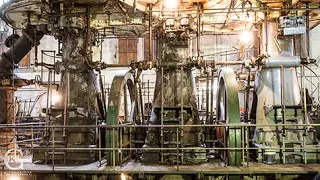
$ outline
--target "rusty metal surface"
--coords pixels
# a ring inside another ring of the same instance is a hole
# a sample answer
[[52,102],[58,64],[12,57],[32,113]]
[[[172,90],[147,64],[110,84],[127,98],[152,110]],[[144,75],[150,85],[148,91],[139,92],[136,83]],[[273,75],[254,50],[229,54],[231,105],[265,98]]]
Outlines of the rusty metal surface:
[[[91,56],[87,50],[89,50],[91,41],[88,41],[87,33],[83,32],[78,35],[75,33],[69,32],[63,36],[63,67],[64,69],[61,76],[59,93],[64,96],[65,96],[67,90],[68,78],[67,71],[69,74],[69,80],[70,92],[67,93],[70,95],[69,100],[69,108],[76,108],[81,109],[83,115],[87,117],[91,117],[95,115],[95,110],[96,96],[98,92],[98,80],[97,76],[94,72],[88,65],[91,61]],[[59,104],[56,106],[59,108],[64,108],[64,102],[67,97],[63,97]]]
[[[59,66],[61,72],[61,77],[59,89],[59,93],[62,98],[56,105],[56,106],[49,115],[52,119],[46,123],[53,126],[78,125],[96,125],[96,117],[97,119],[96,106],[97,96],[99,89],[97,82],[97,76],[89,65],[92,60],[89,51],[91,46],[90,33],[83,31],[78,33],[73,30],[67,30],[62,33],[63,49],[62,62]],[[92,162],[96,160],[96,151],[82,151],[76,152],[69,150],[55,151],[54,147],[63,147],[68,148],[77,147],[88,148],[97,146],[97,140],[95,128],[56,128],[54,129],[47,130],[48,135],[44,139],[40,147],[49,147],[54,148],[51,150],[35,150],[34,152],[33,161],[39,163],[50,163],[54,161],[58,164],[83,164]]]
[[[149,122],[150,125],[161,124],[163,125],[176,124],[184,125],[182,124],[201,124],[199,117],[196,101],[196,97],[195,93],[196,89],[195,82],[191,68],[182,68],[179,64],[188,62],[188,45],[186,39],[182,39],[179,33],[172,33],[170,37],[167,37],[167,34],[162,34],[161,49],[161,59],[159,62],[161,69],[158,70],[156,79],[153,108]],[[179,128],[164,128],[158,129],[149,127],[147,133],[144,147],[200,147],[204,146],[202,135],[202,129],[200,128],[191,127],[178,129]],[[206,156],[204,151],[197,151],[189,152],[176,150],[172,151],[162,151],[160,157],[157,158],[157,153],[146,150],[143,156],[145,162],[152,162],[157,161],[158,158],[161,163],[183,163],[187,162],[191,164],[200,161],[206,161]],[[170,66],[161,66],[164,64],[170,64]]]

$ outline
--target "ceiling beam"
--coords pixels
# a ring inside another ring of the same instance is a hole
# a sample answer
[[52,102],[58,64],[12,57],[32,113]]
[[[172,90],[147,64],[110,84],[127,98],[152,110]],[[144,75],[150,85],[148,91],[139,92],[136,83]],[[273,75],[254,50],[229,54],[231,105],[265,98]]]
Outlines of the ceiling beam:
[[119,1],[121,2],[128,5],[132,7],[134,7],[135,4],[135,8],[140,11],[146,11],[148,10],[147,7],[139,3],[135,0],[123,0]]

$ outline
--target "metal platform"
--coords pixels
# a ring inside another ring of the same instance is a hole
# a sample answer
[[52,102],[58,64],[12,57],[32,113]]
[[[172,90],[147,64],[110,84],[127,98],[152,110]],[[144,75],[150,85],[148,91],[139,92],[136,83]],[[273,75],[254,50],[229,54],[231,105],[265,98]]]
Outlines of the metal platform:
[[[54,165],[56,166],[49,165],[45,165],[29,163],[24,163],[23,169],[18,172],[39,173],[63,173],[94,174],[119,174],[123,173],[132,174],[137,174],[141,173],[148,174],[198,174],[223,175],[227,174],[248,175],[256,175],[279,174],[301,175],[306,174],[316,174],[320,172],[320,164],[280,164],[268,165],[260,163],[254,162],[250,162],[248,166],[233,166],[224,167],[222,162],[217,160],[218,161],[196,165],[146,165],[142,163],[133,161],[129,161],[122,166],[109,166],[106,164],[102,164],[101,167],[99,162],[95,162],[87,165],[72,166]],[[2,171],[14,171],[5,167],[5,165],[1,163]]]

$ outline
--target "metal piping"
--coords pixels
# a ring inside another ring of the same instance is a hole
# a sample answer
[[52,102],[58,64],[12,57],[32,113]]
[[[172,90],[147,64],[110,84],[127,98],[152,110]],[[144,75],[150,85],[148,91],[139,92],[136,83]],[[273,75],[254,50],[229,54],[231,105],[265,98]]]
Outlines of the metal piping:
[[10,77],[12,74],[14,69],[13,64],[17,64],[24,58],[26,54],[28,54],[33,46],[41,44],[40,43],[40,41],[44,34],[43,32],[38,32],[36,37],[34,33],[36,32],[31,29],[27,29],[22,32],[23,34],[14,44],[9,50],[1,55],[0,64],[0,76],[6,77]]
[[153,47],[152,36],[153,32],[152,27],[152,9],[153,5],[151,4],[149,4],[149,61],[152,61],[153,59]]
[[[309,11],[309,10],[306,10],[306,49],[307,53],[306,51],[307,54],[306,54],[309,59],[310,56],[310,29],[309,31],[310,26]],[[306,3],[306,8],[308,9],[309,7],[309,3]]]
[[200,4],[198,5],[197,18],[197,53],[198,63],[200,60],[200,33],[201,29],[200,31],[201,21],[200,23],[201,19],[200,8]]
[[283,137],[286,136],[286,116],[285,118],[286,114],[286,105],[285,94],[284,94],[285,92],[284,87],[285,89],[284,82],[284,69],[283,65],[280,65],[280,74],[281,78],[280,76],[281,86],[281,107],[282,123],[283,124],[282,131],[282,135]]
[[267,12],[265,12],[264,15],[265,29],[265,53],[268,54],[268,22],[267,17],[268,19]]
[[273,56],[275,57],[270,57],[265,60],[263,67],[266,68],[276,68],[280,66],[283,66],[284,68],[297,67],[302,63],[302,62],[299,56],[286,57],[284,56]]
[[246,89],[245,102],[246,100],[245,107],[245,122],[248,123],[249,121],[249,103],[250,91],[251,85],[250,87],[251,81],[251,66],[248,70],[247,85]]

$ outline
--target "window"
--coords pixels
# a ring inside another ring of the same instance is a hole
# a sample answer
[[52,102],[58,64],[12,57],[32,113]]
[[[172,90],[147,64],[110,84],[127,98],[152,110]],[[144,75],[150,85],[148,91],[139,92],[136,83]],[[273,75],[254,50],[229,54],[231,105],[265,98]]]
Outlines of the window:
[[9,1],[10,0],[0,0],[0,6],[1,6],[5,3]]
[[131,62],[132,61],[137,61],[137,41],[139,41],[135,38],[131,39],[119,39],[119,51],[118,49],[119,55],[119,64],[129,65]]

